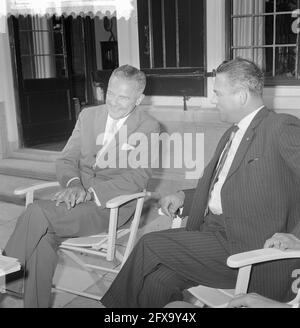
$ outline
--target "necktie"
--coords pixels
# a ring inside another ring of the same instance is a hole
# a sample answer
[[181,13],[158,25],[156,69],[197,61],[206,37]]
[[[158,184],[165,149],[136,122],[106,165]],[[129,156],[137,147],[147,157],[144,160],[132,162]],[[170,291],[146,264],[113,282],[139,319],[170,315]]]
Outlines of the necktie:
[[106,135],[105,136],[105,140],[104,144],[106,144],[112,139],[115,134],[117,130],[117,124],[118,120],[112,119],[111,124],[108,130]]
[[107,132],[105,134],[103,140],[103,146],[98,152],[96,156],[96,159],[94,164],[93,166],[94,170],[100,157],[105,150],[117,131],[117,126],[118,120],[115,120],[113,118]]
[[232,142],[235,135],[238,130],[239,129],[237,125],[233,125],[231,128],[231,133],[229,138],[220,157],[216,168],[215,169],[214,173],[210,186],[208,194],[208,200],[204,216],[205,215],[208,213],[208,203],[210,199],[211,192],[216,182],[218,181],[219,175],[226,161]]

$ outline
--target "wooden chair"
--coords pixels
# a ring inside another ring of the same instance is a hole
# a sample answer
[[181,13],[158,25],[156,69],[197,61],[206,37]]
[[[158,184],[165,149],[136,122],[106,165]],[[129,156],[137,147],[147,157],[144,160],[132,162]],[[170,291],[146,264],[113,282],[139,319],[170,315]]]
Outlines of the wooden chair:
[[[247,293],[248,287],[252,266],[252,265],[264,262],[286,259],[296,258],[300,258],[300,251],[287,250],[283,251],[273,248],[265,248],[241,253],[230,256],[227,260],[227,264],[229,267],[239,269],[235,289],[216,289],[200,285],[195,287],[189,288],[187,291],[195,297],[194,302],[195,305],[202,306],[206,305],[210,307],[226,307],[229,301],[236,295],[243,293]],[[300,289],[298,289],[298,293],[295,298],[288,303],[289,304],[299,303],[300,299]]]
[[[210,307],[226,307],[229,301],[236,295],[243,293],[247,293],[252,266],[259,263],[285,259],[300,258],[300,250],[288,250],[284,251],[274,248],[265,248],[231,255],[227,260],[227,264],[229,267],[238,269],[238,274],[235,289],[219,289],[203,286],[201,285],[190,288],[187,291],[193,296],[189,301],[195,305],[201,307],[206,305]],[[183,220],[178,216],[173,219],[172,228],[178,228],[182,226]],[[287,304],[291,304],[300,303],[300,288],[295,298]],[[160,210],[158,214],[163,214]]]
[[21,268],[20,264],[18,261],[18,259],[2,255],[2,251],[0,248],[0,293],[5,293],[6,291],[5,282],[5,276],[9,274],[20,270]]
[[[128,257],[134,245],[140,220],[142,210],[145,197],[151,193],[143,192],[128,195],[124,195],[111,199],[106,203],[106,207],[110,209],[110,215],[108,233],[99,234],[86,237],[70,238],[61,243],[59,249],[68,256],[91,275],[92,279],[95,280],[95,271],[115,273],[118,273]],[[135,212],[133,218],[126,228],[121,229],[117,229],[118,211],[120,206],[133,200],[137,200]],[[42,189],[59,186],[59,182],[50,182],[31,186],[29,187],[16,189],[14,193],[17,195],[25,195],[26,199],[25,205],[26,207],[33,202],[35,192]],[[96,265],[90,264],[82,259],[82,254],[91,255],[105,259],[107,264],[115,263],[114,268],[104,265]],[[55,289],[86,297],[93,299],[100,300],[101,296],[55,285]],[[129,236],[123,253],[117,249],[117,241],[127,235]]]

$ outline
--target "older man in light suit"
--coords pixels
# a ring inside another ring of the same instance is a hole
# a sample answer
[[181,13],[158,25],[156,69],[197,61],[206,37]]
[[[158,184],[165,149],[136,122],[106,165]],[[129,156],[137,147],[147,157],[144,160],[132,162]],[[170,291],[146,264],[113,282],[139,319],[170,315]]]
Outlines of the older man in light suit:
[[[141,103],[146,82],[145,74],[132,66],[124,65],[114,71],[109,81],[106,101],[105,105],[87,108],[80,113],[77,123],[69,140],[56,164],[57,177],[62,188],[54,197],[52,201],[39,200],[34,202],[19,218],[16,227],[5,248],[5,254],[19,259],[23,268],[22,272],[23,276],[11,275],[11,279],[7,283],[7,290],[21,293],[24,285],[24,307],[49,307],[50,301],[52,279],[57,262],[56,249],[64,238],[74,237],[95,234],[107,230],[109,222],[109,210],[104,206],[108,200],[119,195],[140,192],[146,187],[151,174],[151,158],[144,156],[144,161],[139,161],[140,165],[133,167],[128,159],[131,153],[138,147],[148,155],[149,148],[143,149],[143,143],[137,144],[129,144],[130,138],[133,134],[140,135],[149,140],[152,134],[159,132],[159,123],[143,112],[138,110],[137,106]],[[125,223],[133,214],[135,203],[131,202],[120,208],[119,226]]]
[[[263,247],[265,242],[276,233],[284,234],[287,239],[300,238],[300,120],[290,115],[278,114],[266,108],[263,103],[263,73],[255,64],[245,59],[238,58],[218,66],[214,88],[215,96],[214,101],[219,109],[222,120],[233,124],[222,137],[211,160],[205,169],[203,175],[195,189],[180,191],[173,195],[167,196],[161,201],[162,210],[171,217],[183,205],[184,216],[188,215],[186,228],[168,230],[151,233],[142,237],[108,291],[101,300],[106,307],[162,307],[169,302],[182,299],[182,290],[200,284],[217,288],[234,288],[238,271],[227,267],[226,262],[228,255]],[[292,270],[299,267],[299,261],[291,260],[284,263],[259,264],[254,267],[248,290],[256,292],[283,302],[292,291]]]

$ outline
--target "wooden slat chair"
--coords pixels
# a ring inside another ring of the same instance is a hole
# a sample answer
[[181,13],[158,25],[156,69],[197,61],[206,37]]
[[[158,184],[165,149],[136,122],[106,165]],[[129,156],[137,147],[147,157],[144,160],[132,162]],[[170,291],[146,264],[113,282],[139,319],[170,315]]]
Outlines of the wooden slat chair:
[[[285,259],[300,258],[300,251],[287,250],[283,251],[273,248],[265,248],[231,255],[227,260],[227,264],[229,267],[239,269],[235,289],[216,289],[200,285],[195,287],[189,288],[188,290],[195,298],[194,304],[200,306],[206,305],[210,307],[226,307],[229,301],[236,295],[243,293],[247,293],[248,287],[252,266],[256,264],[266,262]],[[298,289],[298,293],[295,298],[288,303],[289,304],[299,303],[300,299],[300,289]]]
[[[201,285],[189,288],[188,291],[193,297],[190,301],[195,305],[201,307],[205,306],[214,307],[226,307],[229,301],[236,295],[243,293],[247,293],[251,273],[252,265],[260,263],[285,259],[300,258],[300,250],[288,250],[284,251],[274,248],[265,248],[231,255],[227,260],[227,264],[229,267],[238,269],[238,274],[235,289],[220,289],[203,286]],[[183,220],[178,216],[173,219],[172,228],[178,228],[182,226]],[[291,304],[300,303],[300,287],[296,296],[296,297],[287,304]],[[162,215],[161,210],[158,214]]]
[[[61,243],[59,249],[68,256],[90,274],[93,280],[95,280],[95,271],[115,273],[118,273],[128,257],[133,247],[135,242],[145,197],[151,194],[143,190],[143,192],[116,197],[110,200],[106,203],[106,207],[110,209],[110,215],[108,233],[84,237],[70,238]],[[135,211],[133,218],[126,228],[122,229],[117,229],[118,213],[120,206],[133,200],[137,200]],[[25,195],[26,199],[25,205],[26,207],[34,201],[34,192],[48,188],[59,187],[59,182],[50,182],[31,186],[29,187],[16,189],[14,193],[17,195]],[[100,300],[103,295],[100,296],[56,285],[55,289],[86,297],[93,299]],[[82,260],[82,254],[91,255],[105,259],[109,266],[101,265],[94,265]],[[128,239],[125,248],[123,252],[118,251],[117,246],[117,242],[128,234]],[[110,267],[112,262],[114,262],[114,268]]]

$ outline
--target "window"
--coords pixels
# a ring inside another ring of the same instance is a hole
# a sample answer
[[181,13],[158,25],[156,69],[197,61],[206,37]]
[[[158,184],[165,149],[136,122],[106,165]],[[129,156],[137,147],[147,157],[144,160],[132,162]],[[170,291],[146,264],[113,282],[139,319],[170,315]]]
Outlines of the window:
[[205,55],[206,51],[205,38],[206,34],[205,13],[205,0],[137,0],[138,10],[139,44],[140,52],[140,62],[141,68],[147,75],[147,87],[145,93],[149,95],[173,95],[194,96],[204,96],[206,92],[205,73],[205,68],[206,60]]
[[25,17],[20,15],[18,20],[21,58],[22,64],[22,73],[24,79],[40,79],[62,77],[67,76],[66,54],[65,49],[63,33],[64,33],[63,26],[61,19],[54,16],[49,18],[45,16],[32,16],[28,15]]
[[238,56],[250,59],[257,63],[264,70],[266,78],[266,85],[279,85],[300,84],[300,55],[299,48],[300,44],[299,35],[295,28],[295,24],[300,11],[300,0],[294,0],[290,1],[280,0],[228,0],[227,5],[227,11],[230,18],[228,21],[230,25],[230,57],[234,58]]

